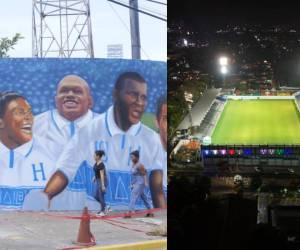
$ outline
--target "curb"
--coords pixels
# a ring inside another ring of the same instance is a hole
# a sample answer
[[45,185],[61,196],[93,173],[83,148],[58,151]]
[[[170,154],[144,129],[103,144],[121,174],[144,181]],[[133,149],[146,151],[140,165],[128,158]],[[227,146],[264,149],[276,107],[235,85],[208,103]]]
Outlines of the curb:
[[150,250],[163,249],[167,249],[167,240],[149,240],[151,241],[146,241],[134,243],[122,244],[106,246],[99,247],[85,248],[81,250]]

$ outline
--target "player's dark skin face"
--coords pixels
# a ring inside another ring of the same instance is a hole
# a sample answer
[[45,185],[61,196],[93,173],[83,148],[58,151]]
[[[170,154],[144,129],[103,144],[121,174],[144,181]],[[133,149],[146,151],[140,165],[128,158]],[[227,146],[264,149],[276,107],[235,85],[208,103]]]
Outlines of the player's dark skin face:
[[126,132],[133,124],[137,124],[141,119],[147,104],[147,87],[146,83],[137,81],[130,79],[126,79],[124,83],[124,87],[119,91],[115,91],[115,111],[114,109],[115,120],[119,128]]
[[55,98],[57,108],[60,115],[70,121],[74,121],[88,112],[88,109],[92,107],[93,101],[88,88],[87,83],[83,82],[83,80],[75,76],[71,76],[65,78],[59,85],[57,89],[57,94]]
[[31,140],[32,138],[32,134],[33,116],[31,111],[31,107],[27,101],[22,98],[18,98],[8,103],[4,116],[0,121],[0,136],[1,142],[5,145],[10,149],[13,149]]

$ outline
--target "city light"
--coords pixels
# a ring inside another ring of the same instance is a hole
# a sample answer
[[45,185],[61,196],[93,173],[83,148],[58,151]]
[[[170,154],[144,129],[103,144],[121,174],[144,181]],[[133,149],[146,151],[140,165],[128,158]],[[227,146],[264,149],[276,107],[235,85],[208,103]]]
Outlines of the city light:
[[251,155],[252,155],[252,149],[243,149],[244,155],[248,156]]
[[284,155],[291,155],[293,152],[294,151],[290,148],[285,148],[284,151]]
[[228,153],[230,154],[228,155],[234,155],[235,154],[235,150],[233,149],[229,149]]
[[220,65],[223,66],[227,66],[228,64],[228,58],[226,57],[221,57],[219,60]]
[[260,149],[260,154],[265,155],[267,154],[267,149]]
[[210,136],[205,136],[203,139],[203,145],[210,145],[212,142],[212,140]]
[[224,148],[220,148],[222,149],[205,149],[204,151],[206,156],[210,157],[215,156],[223,156],[227,155],[232,156],[252,156],[250,155],[257,156],[283,156],[281,155],[287,156],[292,155],[294,151],[290,148],[281,148],[273,149],[275,148],[268,149],[264,148],[260,148],[256,150],[250,148],[238,149],[234,149],[232,148],[227,150]]
[[226,149],[221,149],[220,151],[222,155],[226,155]]
[[221,73],[223,74],[227,74],[228,72],[228,70],[226,66],[222,66],[221,69]]
[[188,42],[187,39],[183,39],[183,44],[184,46],[188,46]]
[[269,153],[270,155],[274,155],[275,151],[275,149],[269,149]]
[[189,92],[186,92],[185,90],[184,95],[185,99],[188,103],[189,102],[193,103],[193,94]]
[[209,155],[209,150],[204,150],[204,154],[207,155]]

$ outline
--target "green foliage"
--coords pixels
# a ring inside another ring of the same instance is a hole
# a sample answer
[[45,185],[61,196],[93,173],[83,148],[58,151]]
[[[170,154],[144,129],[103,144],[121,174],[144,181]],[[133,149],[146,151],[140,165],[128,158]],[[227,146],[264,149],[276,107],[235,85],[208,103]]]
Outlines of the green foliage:
[[184,99],[184,92],[181,87],[178,90],[171,95],[168,96],[168,134],[171,135],[175,130],[179,124],[186,114],[187,112],[187,105]]
[[177,88],[178,89],[170,94],[169,93],[168,100],[168,134],[172,135],[175,130],[180,123],[188,113],[188,106],[186,100],[185,102],[184,93],[185,91],[193,94],[193,98],[194,104],[196,104],[205,88],[206,84],[204,81],[196,80],[184,80],[181,87]]
[[2,38],[0,38],[0,58],[6,58],[10,56],[8,56],[8,52],[10,49],[14,49],[14,47],[20,39],[24,39],[23,38],[20,33],[16,33],[14,37],[12,39],[6,38],[8,37]]

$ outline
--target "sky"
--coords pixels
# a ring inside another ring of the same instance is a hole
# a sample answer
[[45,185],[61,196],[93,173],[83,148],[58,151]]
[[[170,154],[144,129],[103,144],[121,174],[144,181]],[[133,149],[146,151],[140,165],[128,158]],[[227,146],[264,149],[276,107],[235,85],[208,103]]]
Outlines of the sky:
[[[131,59],[131,47],[129,17],[129,9],[104,0],[90,0],[91,16],[94,52],[96,58],[106,58],[107,54],[107,45],[112,44],[123,44],[123,48],[124,58]],[[32,57],[32,0],[10,0],[2,2],[0,10],[0,37],[7,37],[12,38],[15,33],[20,33],[25,38],[18,42],[14,49],[9,52],[10,57]],[[167,61],[167,23],[140,13],[139,16],[140,22],[141,52],[141,56],[143,60]],[[167,16],[167,10],[166,6],[154,3],[147,0],[139,0],[139,7],[149,9]],[[166,4],[167,0],[158,0]],[[125,0],[124,2],[129,2]]]
[[245,22],[270,23],[276,24],[295,23],[295,22],[300,23],[299,7],[297,3],[299,1],[263,1],[259,0],[245,1],[239,1],[227,0],[219,1],[213,0],[200,2],[192,0],[185,0],[184,4],[179,0],[174,0],[168,4],[168,20],[192,20],[195,22],[199,20],[206,19],[212,22],[240,21]]

